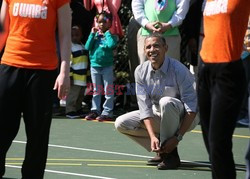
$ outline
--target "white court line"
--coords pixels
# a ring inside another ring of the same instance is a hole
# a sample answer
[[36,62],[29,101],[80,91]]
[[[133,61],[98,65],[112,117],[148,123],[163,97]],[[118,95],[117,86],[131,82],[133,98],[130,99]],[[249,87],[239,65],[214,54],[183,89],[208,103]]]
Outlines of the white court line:
[[[148,156],[140,155],[125,153],[115,152],[99,150],[83,148],[75,147],[65,146],[61,145],[57,145],[49,144],[50,147],[62,148],[67,149],[77,150],[84,151],[96,152],[101,153],[105,153],[118,155],[129,156],[137,157],[141,158],[145,158],[150,159],[148,158],[153,158],[152,156]],[[195,164],[200,165],[209,166],[209,164],[206,164],[201,162],[197,162],[185,160],[181,160],[181,162],[186,162]],[[19,143],[26,144],[26,142],[24,141],[18,141],[14,140],[13,142],[15,143]]]
[[[82,174],[67,172],[58,171],[52,170],[47,170],[46,168],[45,172],[52,173],[61,174],[75,176],[79,176],[91,178],[104,179],[116,179],[114,178],[106,177],[91,175]],[[22,168],[19,166],[9,165],[5,165],[6,167],[15,168]]]
[[[105,153],[118,155],[131,156],[142,158],[148,158],[146,159],[152,158],[151,156],[135,155],[136,154],[123,153],[107,151],[91,149],[75,147],[65,146],[61,145],[57,145],[49,144],[50,147],[60,148],[76,150],[85,151],[96,152],[101,153]],[[181,160],[181,162],[186,162],[194,164],[206,166],[210,166],[210,164],[208,164],[200,162],[191,161],[185,160]],[[15,143],[19,143],[26,144],[26,142],[24,141],[18,141],[14,140],[13,142]]]
[[[78,150],[85,151],[96,152],[101,153],[105,153],[119,155],[130,156],[144,158],[148,158],[146,159],[152,158],[151,156],[135,155],[136,154],[123,153],[117,152],[105,151],[101,150],[89,149],[85,148],[73,147],[68,146],[58,145],[49,144],[49,147],[61,148],[68,149]],[[26,142],[24,141],[18,141],[14,140],[13,142],[15,143],[19,143],[26,144]]]
[[[125,153],[116,152],[106,151],[100,150],[90,149],[84,148],[74,147],[59,145],[49,144],[50,147],[60,148],[69,149],[75,150],[88,151],[92,152],[105,153],[118,155],[131,156],[142,158],[148,158],[146,159],[153,158],[152,156],[148,156],[140,155]],[[195,162],[184,160],[180,160],[183,162],[188,162],[196,164],[205,164],[200,162]],[[14,140],[13,142],[15,143],[19,143],[26,144],[26,142],[24,141],[18,141]]]

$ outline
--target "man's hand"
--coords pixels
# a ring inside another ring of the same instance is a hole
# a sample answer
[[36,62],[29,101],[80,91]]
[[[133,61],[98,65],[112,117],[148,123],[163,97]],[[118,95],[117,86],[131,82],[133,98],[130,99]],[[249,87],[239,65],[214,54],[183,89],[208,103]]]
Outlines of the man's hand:
[[179,142],[175,136],[172,137],[168,140],[163,143],[160,150],[160,153],[171,153],[177,146]]
[[152,137],[151,140],[151,148],[152,152],[159,152],[160,150],[160,145],[159,141],[157,137]]

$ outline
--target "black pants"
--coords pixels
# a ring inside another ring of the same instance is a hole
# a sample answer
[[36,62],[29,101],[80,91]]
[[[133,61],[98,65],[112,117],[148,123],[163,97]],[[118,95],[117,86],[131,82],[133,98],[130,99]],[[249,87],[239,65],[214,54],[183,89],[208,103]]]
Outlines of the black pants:
[[5,65],[0,65],[0,178],[5,174],[5,160],[6,154],[13,140],[17,134],[20,125],[21,113],[23,113],[23,118],[24,120],[27,138],[25,157],[22,168],[22,178],[26,179],[34,178],[38,179],[43,178],[47,157],[49,134],[52,115],[52,94],[56,71],[36,70],[27,69],[12,67]]
[[232,136],[235,128],[237,117],[239,113],[243,98],[246,91],[246,79],[244,70],[241,59],[231,63],[219,63],[215,64],[203,63],[200,66],[198,76],[198,99],[202,129],[204,141],[207,149],[212,166],[212,172],[213,178],[220,179],[235,179],[236,177],[235,167],[232,150]]
[[243,118],[247,118],[248,116],[249,111],[248,110],[248,98],[250,94],[250,55],[245,59],[243,61],[243,65],[245,69],[247,82],[248,87],[247,88],[247,92],[245,94],[241,108],[238,118],[238,120],[242,119]]

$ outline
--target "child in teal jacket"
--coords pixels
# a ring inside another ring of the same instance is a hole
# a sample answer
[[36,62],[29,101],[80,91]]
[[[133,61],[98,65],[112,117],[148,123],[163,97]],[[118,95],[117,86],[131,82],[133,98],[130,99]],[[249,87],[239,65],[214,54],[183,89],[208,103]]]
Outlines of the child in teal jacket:
[[[91,111],[85,118],[88,120],[92,120],[96,119],[100,121],[105,121],[112,120],[113,113],[114,99],[113,76],[113,51],[116,46],[118,41],[118,37],[110,33],[109,29],[112,23],[112,15],[104,11],[97,15],[97,21],[98,27],[93,27],[91,32],[85,45],[85,47],[89,52],[91,77],[93,85],[94,91],[92,100],[92,104]],[[103,109],[101,112],[101,98],[104,90],[105,97],[105,101],[103,105]]]

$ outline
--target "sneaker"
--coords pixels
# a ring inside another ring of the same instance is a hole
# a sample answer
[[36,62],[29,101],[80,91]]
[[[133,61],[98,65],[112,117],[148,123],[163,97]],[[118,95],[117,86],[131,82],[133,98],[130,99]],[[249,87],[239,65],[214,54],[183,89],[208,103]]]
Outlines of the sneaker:
[[98,116],[98,114],[96,112],[92,111],[86,116],[85,115],[85,119],[88,120],[95,120]]
[[98,122],[107,121],[113,121],[112,117],[110,117],[106,115],[101,115],[96,118],[96,120],[100,121]]
[[66,113],[66,117],[70,118],[71,119],[81,118],[80,117],[80,116],[77,112],[73,111],[72,112]]
[[249,119],[247,118],[243,118],[239,120],[238,119],[237,123],[242,125],[245,126],[249,126]]

